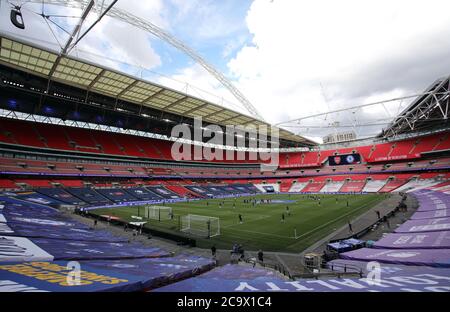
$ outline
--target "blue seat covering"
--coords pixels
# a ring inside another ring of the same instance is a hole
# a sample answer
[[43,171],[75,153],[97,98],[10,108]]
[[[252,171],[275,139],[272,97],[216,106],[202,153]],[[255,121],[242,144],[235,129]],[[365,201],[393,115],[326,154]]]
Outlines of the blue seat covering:
[[277,274],[268,270],[237,265],[226,265],[222,267],[217,268],[199,276],[166,286],[155,290],[157,292],[209,292],[262,291],[267,291],[268,285],[267,283],[271,283],[281,285],[286,281]]
[[141,291],[142,287],[141,278],[121,272],[121,270],[107,270],[103,268],[95,267],[90,267],[88,263],[81,264],[80,269],[80,283],[73,283],[77,280],[69,279],[72,283],[68,283],[68,279],[69,273],[73,272],[73,267],[68,266],[68,262],[56,261],[58,262],[44,262],[0,263],[0,292],[96,292]]
[[137,201],[138,199],[127,192],[123,189],[115,188],[111,188],[113,189],[98,189],[96,190],[97,192],[110,200],[115,203],[119,203]]
[[46,196],[57,200],[64,203],[72,205],[81,205],[85,204],[84,201],[83,201],[62,189],[63,188],[41,188],[36,191]]
[[148,247],[138,243],[118,242],[108,242],[70,241],[57,239],[39,238],[29,238],[33,243],[53,256],[55,260],[85,260],[100,259],[104,260],[111,259],[132,259],[145,258],[166,257],[170,255],[170,253],[155,247]]
[[231,186],[220,186],[221,189],[229,195],[234,195],[243,194],[243,192],[242,191]]
[[99,260],[85,261],[81,261],[82,264],[87,263],[90,267],[107,269],[113,271],[120,271],[130,275],[141,277],[142,289],[149,290],[200,274],[213,268],[214,264],[212,260],[201,257],[186,255],[180,255],[175,257],[169,257],[145,259],[119,260],[111,260],[103,261]]
[[117,242],[126,242],[126,239],[116,236],[105,230],[97,230],[76,221],[69,219],[62,215],[58,210],[37,204],[32,204],[5,197],[0,197],[0,227],[0,235],[26,237],[33,237],[61,239],[77,241]]
[[0,263],[0,291],[22,291],[73,292],[116,292],[145,291],[183,279],[191,277],[210,269],[212,265],[211,261],[205,258],[181,255],[177,257],[149,259],[104,260],[79,261],[80,277],[80,285],[67,284],[67,276],[73,270],[68,261],[7,263]]
[[294,281],[286,279],[273,272],[258,268],[247,267],[238,265],[227,265],[198,276],[154,290],[158,292],[275,292],[353,292],[413,291],[426,291],[431,292],[450,291],[450,269],[434,269],[436,268],[381,265],[381,278],[378,284],[374,283],[377,279],[363,277],[359,277],[308,279],[302,279]]
[[[171,253],[154,246],[149,246],[136,242],[129,242],[106,231],[93,229],[86,225],[71,219],[54,208],[26,202],[15,198],[0,196],[0,276],[0,291],[68,291],[72,292],[101,291],[140,291],[149,290],[200,274],[211,269],[215,263],[209,258],[186,255],[173,257]],[[73,286],[67,284],[68,261],[76,261],[80,264],[82,284]],[[9,233],[3,233],[4,229],[10,229]]]
[[66,203],[62,201],[45,195],[34,191],[28,191],[26,192],[20,192],[16,194],[15,198],[32,203],[40,204],[54,207],[58,207],[65,204]]
[[148,186],[147,189],[152,192],[164,199],[180,199],[181,197],[177,194],[161,186]]
[[125,189],[126,192],[130,194],[136,198],[140,200],[147,201],[155,200],[160,200],[161,198],[162,197],[150,191],[143,187],[138,187],[140,188],[133,188]]
[[111,204],[111,201],[106,198],[92,189],[88,188],[67,188],[66,190],[71,194],[89,204]]
[[214,196],[225,196],[230,194],[221,187],[219,186],[204,186],[203,188],[207,190],[208,192]]
[[209,197],[213,197],[214,195],[214,194],[205,188],[201,187],[202,186],[193,185],[189,185],[184,187],[191,191],[192,191],[201,196],[205,198]]
[[254,185],[246,184],[236,184],[232,185],[232,187],[240,191],[244,194],[253,194],[258,193],[258,189],[255,187],[251,187]]

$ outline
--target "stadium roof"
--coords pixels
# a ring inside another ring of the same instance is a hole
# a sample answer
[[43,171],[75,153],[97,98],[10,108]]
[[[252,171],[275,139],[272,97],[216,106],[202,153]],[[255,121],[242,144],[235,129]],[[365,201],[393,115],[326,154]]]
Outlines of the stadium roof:
[[[61,56],[55,52],[32,43],[0,35],[0,63],[12,67],[55,81],[74,86],[88,91],[95,92],[116,98],[121,100],[171,113],[193,118],[202,117],[204,122],[221,125],[252,126],[269,125],[268,123],[229,109],[169,88],[153,83],[95,64],[69,56]],[[284,129],[279,129],[279,135],[280,139],[307,145],[316,145],[318,144]]]

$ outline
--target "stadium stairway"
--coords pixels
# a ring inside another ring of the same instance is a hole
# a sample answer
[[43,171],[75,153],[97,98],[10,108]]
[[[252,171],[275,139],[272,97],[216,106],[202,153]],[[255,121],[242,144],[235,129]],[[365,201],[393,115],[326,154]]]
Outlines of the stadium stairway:
[[390,180],[378,191],[381,193],[387,193],[395,191],[397,189],[403,185],[408,182],[408,180],[400,179],[392,179],[394,180]]
[[447,182],[443,182],[439,184],[435,185],[429,188],[432,190],[436,191],[440,191],[444,192],[450,188],[450,181],[445,181]]
[[320,191],[320,193],[337,193],[343,186],[345,182],[344,181],[340,181],[336,182],[332,181],[331,182],[327,182]]
[[396,192],[412,192],[417,191],[421,189],[427,188],[441,183],[440,181],[430,180],[413,179],[408,182],[400,187],[396,189]]
[[281,193],[288,193],[292,186],[292,180],[290,179],[283,179],[280,184],[279,188]]
[[366,184],[366,181],[348,181],[344,183],[344,185],[340,188],[339,192],[344,193],[361,193]]
[[289,192],[293,193],[297,193],[302,191],[306,186],[307,184],[308,186],[308,182],[296,182],[298,183],[294,183],[289,191]]
[[380,191],[386,184],[386,180],[368,180],[364,188],[363,187],[363,192],[370,193],[375,193]]
[[311,182],[301,191],[304,193],[316,193],[320,192],[323,187],[325,186],[325,182]]

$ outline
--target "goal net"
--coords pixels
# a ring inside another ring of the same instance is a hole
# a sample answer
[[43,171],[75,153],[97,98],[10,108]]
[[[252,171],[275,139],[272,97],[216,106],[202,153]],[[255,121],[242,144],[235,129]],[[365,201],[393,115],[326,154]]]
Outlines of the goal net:
[[145,206],[145,216],[147,219],[151,219],[160,221],[165,220],[169,220],[173,218],[172,208],[171,207],[157,206]]
[[189,215],[182,216],[181,221],[181,231],[184,232],[199,236],[208,237],[206,238],[214,237],[220,235],[220,219],[215,217],[196,215],[189,214]]

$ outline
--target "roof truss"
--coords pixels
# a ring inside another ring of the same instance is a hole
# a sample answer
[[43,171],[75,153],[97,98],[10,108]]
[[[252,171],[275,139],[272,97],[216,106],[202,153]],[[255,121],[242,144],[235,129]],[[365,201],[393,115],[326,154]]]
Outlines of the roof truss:
[[[0,63],[12,67],[49,79],[90,91],[110,96],[117,99],[136,104],[142,107],[147,107],[192,118],[197,117],[202,117],[204,122],[223,126],[230,125],[265,125],[271,127],[268,123],[192,96],[152,83],[94,64],[65,55],[60,54],[34,44],[11,38],[0,34]],[[316,144],[304,138],[283,130],[280,134],[280,139],[299,143]]]
[[384,130],[383,135],[385,138],[397,136],[406,132],[417,131],[433,128],[449,124],[450,88],[450,77],[446,77],[438,80],[431,85],[424,94],[417,99],[405,110]]

